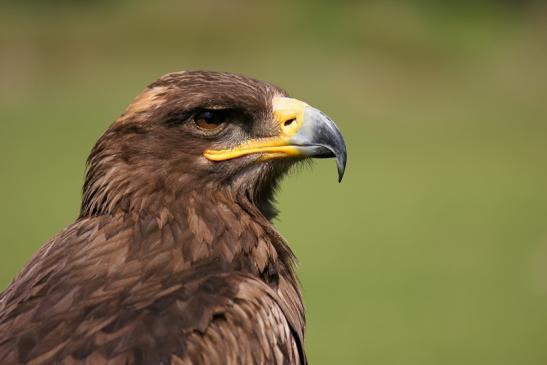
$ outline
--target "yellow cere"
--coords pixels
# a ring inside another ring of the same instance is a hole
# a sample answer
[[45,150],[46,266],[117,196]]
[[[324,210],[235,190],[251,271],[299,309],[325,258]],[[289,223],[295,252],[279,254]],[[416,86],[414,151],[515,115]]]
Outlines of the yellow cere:
[[308,104],[296,99],[284,97],[275,97],[272,101],[274,118],[279,124],[280,128],[280,132],[279,136],[251,140],[233,148],[222,150],[206,150],[203,155],[208,159],[212,161],[220,161],[227,160],[255,153],[263,153],[262,159],[281,158],[285,157],[298,156],[301,152],[295,147],[290,145],[290,138],[296,134],[303,124],[304,111]]
[[[309,106],[308,104],[296,99],[284,97],[275,97],[272,102],[273,106],[273,115],[280,124],[281,134],[287,137],[291,137],[298,132],[301,127],[303,122],[304,112],[305,108]],[[291,120],[295,120],[294,122],[290,123]]]

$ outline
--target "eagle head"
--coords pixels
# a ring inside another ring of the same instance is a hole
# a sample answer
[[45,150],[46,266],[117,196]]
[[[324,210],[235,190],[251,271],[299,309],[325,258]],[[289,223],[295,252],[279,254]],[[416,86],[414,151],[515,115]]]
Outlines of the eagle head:
[[187,71],[167,74],[148,86],[97,142],[89,158],[81,216],[109,213],[121,209],[126,211],[158,208],[190,191],[206,195],[223,190],[231,197],[243,196],[254,204],[266,218],[270,219],[276,214],[271,202],[277,183],[294,163],[310,158],[336,157],[339,179],[343,177],[346,161],[346,147],[341,133],[332,120],[320,111],[301,101],[291,98],[281,89],[268,83],[229,73],[202,71]]

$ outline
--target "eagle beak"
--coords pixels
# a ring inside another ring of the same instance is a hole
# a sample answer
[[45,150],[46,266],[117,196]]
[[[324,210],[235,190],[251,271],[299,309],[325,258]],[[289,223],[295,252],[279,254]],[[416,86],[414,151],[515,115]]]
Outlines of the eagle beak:
[[273,101],[273,115],[279,126],[279,135],[272,137],[253,139],[235,147],[223,150],[208,150],[203,153],[206,158],[213,161],[223,161],[251,154],[261,154],[261,160],[267,160],[277,158],[304,157],[323,158],[336,157],[339,180],[340,182],[344,174],[347,157],[346,145],[339,129],[331,119],[320,111],[299,100],[283,97],[275,97]]

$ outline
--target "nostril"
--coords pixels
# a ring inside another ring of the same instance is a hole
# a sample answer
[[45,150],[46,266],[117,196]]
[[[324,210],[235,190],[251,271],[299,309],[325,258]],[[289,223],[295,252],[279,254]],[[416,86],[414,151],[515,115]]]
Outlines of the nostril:
[[290,119],[284,122],[284,127],[287,127],[293,124],[296,120],[295,118],[291,119]]

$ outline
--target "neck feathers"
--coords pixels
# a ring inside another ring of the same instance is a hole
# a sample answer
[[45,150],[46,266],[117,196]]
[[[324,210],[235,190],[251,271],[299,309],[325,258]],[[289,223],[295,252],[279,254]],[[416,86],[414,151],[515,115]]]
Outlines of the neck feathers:
[[[232,269],[244,271],[260,277],[267,282],[275,286],[281,274],[296,287],[297,282],[294,270],[295,257],[283,238],[278,234],[268,219],[257,205],[253,195],[245,190],[235,192],[225,189],[202,188],[198,190],[170,190],[165,188],[165,183],[153,181],[159,177],[152,174],[146,185],[135,185],[135,181],[143,179],[131,179],[131,171],[120,171],[121,167],[112,166],[109,170],[108,161],[103,160],[99,166],[91,166],[86,180],[80,217],[112,215],[120,215],[135,222],[135,237],[133,241],[138,242],[139,252],[146,252],[147,247],[161,245],[166,250],[176,252],[174,264],[182,269],[190,267],[193,263],[215,259]],[[95,174],[97,167],[103,168],[104,174]]]
[[[281,274],[296,286],[294,270],[294,255],[284,240],[275,230],[270,222],[274,212],[272,205],[274,187],[277,180],[259,181],[252,185],[235,179],[218,183],[207,182],[190,173],[176,174],[171,171],[161,171],[153,161],[141,160],[138,166],[123,161],[123,157],[103,145],[100,140],[94,149],[88,161],[88,169],[84,187],[80,218],[117,215],[134,222],[135,237],[132,241],[138,243],[140,253],[146,253],[148,246],[177,251],[175,264],[184,267],[203,260],[214,259],[233,269],[245,271],[261,277],[274,285]],[[267,185],[270,189],[260,189]]]

